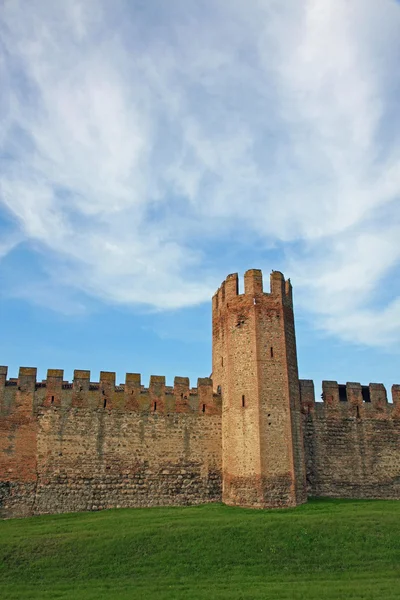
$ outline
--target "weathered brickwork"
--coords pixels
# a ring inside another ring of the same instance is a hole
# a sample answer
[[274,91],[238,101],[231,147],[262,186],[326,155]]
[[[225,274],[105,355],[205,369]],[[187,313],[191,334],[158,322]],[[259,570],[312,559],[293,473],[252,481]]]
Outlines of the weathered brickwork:
[[39,413],[38,449],[38,481],[34,508],[36,512],[60,512],[118,507],[191,504],[221,500],[220,455],[220,416],[203,418],[188,414],[159,415],[153,413],[143,414],[134,419],[128,413],[99,410],[93,411],[75,409],[63,413],[55,408]]
[[239,295],[237,274],[229,275],[213,299],[213,383],[222,395],[223,417],[222,439],[223,447],[223,501],[232,504],[260,507],[291,506],[306,501],[304,461],[300,411],[300,403],[291,286],[279,272],[272,272],[270,293],[264,293],[261,271],[251,270],[244,275],[244,294]]
[[[34,370],[21,369],[19,380],[8,382],[2,389],[0,475],[0,513],[3,517],[99,509],[116,507],[196,504],[221,500],[221,416],[220,397],[213,393],[211,379],[199,379],[197,388],[189,389],[188,378],[176,378],[174,388],[167,388],[163,377],[152,376],[149,389],[142,388],[139,375],[127,374],[125,386],[115,386],[115,373],[101,373],[100,383],[91,383],[89,371],[76,371],[73,385],[63,381],[63,371],[49,371],[46,382],[36,383]],[[24,385],[30,392],[24,392],[24,403],[17,401],[23,395],[19,390]]]
[[75,371],[72,384],[64,380],[63,370],[49,369],[46,381],[36,381],[36,368],[21,368],[17,379],[7,379],[7,367],[0,367],[0,516],[6,517],[123,507],[192,504],[223,501],[229,504],[259,508],[293,506],[306,501],[307,495],[355,498],[400,498],[400,385],[392,386],[393,403],[388,403],[384,385],[323,382],[323,402],[315,402],[313,381],[299,380],[291,284],[278,272],[271,272],[269,293],[264,292],[261,270],[250,270],[244,276],[244,294],[238,294],[238,274],[229,275],[213,297],[212,308],[213,325],[212,378],[199,379],[197,388],[190,388],[188,378],[176,376],[173,387],[166,386],[164,376],[151,376],[148,389],[142,385],[140,375],[128,372],[124,384],[115,385],[115,373],[101,372],[99,382],[90,382],[90,371]]
[[400,398],[395,385],[393,391],[393,403],[388,403],[384,387],[380,384],[372,384],[363,391],[360,384],[352,383],[342,386],[340,399],[338,382],[323,381],[323,402],[315,402],[313,385],[312,381],[301,381],[304,426],[308,493],[313,496],[327,496],[341,498],[385,498],[400,499]]

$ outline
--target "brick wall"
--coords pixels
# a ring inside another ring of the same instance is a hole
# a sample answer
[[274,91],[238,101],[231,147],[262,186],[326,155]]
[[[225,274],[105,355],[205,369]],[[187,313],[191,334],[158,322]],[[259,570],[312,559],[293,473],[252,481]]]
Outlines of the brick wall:
[[176,376],[173,387],[166,386],[164,376],[151,376],[149,388],[142,387],[140,374],[128,373],[124,384],[115,385],[115,373],[101,372],[99,382],[91,382],[89,371],[75,371],[72,384],[64,380],[62,370],[49,370],[46,381],[36,382],[36,369],[21,368],[18,379],[7,379],[7,369],[0,366],[0,516],[4,517],[121,507],[203,503],[223,500],[230,504],[260,507],[295,505],[306,500],[305,475],[308,495],[350,498],[400,498],[400,385],[392,388],[393,403],[388,403],[384,386],[380,384],[365,386],[355,383],[323,382],[323,403],[316,403],[312,380],[298,380],[298,373],[291,284],[278,272],[271,272],[270,292],[264,294],[261,270],[251,270],[246,273],[244,294],[239,294],[237,274],[229,275],[213,298],[213,379],[199,379],[197,388],[190,388],[188,378]]
[[[139,375],[128,374],[125,386],[116,386],[114,373],[101,373],[100,383],[91,383],[88,371],[76,371],[73,384],[62,382],[62,371],[50,371],[46,382],[37,385],[34,372],[28,371],[28,392],[20,390],[27,370],[21,369],[19,380],[3,387],[0,422],[1,441],[0,452],[0,514],[4,517],[121,507],[194,504],[221,500],[221,427],[220,398],[212,392],[212,380],[200,378],[198,387],[190,390],[188,378],[176,378],[174,388],[167,388],[163,377],[152,377],[149,389],[142,388]],[[23,392],[25,399],[23,405],[18,400]]]
[[271,273],[270,292],[264,294],[261,270],[251,270],[246,272],[244,279],[244,294],[238,294],[238,275],[229,275],[213,298],[213,384],[222,389],[223,501],[229,504],[259,507],[292,506],[306,500],[303,443],[292,298],[290,282],[285,282],[282,273],[276,272]]
[[385,388],[380,384],[370,384],[364,394],[361,385],[357,383],[349,383],[339,389],[337,382],[323,382],[323,402],[314,403],[314,387],[311,381],[301,381],[308,491],[309,495],[343,498],[387,498],[400,499],[400,404],[397,390],[399,386],[393,386],[393,403],[387,403]]

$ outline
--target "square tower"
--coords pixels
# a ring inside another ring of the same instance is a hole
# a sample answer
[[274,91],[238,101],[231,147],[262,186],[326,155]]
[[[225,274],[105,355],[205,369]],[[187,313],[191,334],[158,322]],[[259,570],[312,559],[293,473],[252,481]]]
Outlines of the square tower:
[[223,500],[226,504],[261,508],[293,506],[306,501],[305,465],[300,407],[300,396],[291,283],[283,278],[282,273],[273,270],[270,280],[270,293],[263,293],[262,271],[253,269],[246,272],[244,278],[244,294],[238,294],[238,274],[228,276],[212,299],[213,341],[212,356],[214,389],[222,394],[222,444]]

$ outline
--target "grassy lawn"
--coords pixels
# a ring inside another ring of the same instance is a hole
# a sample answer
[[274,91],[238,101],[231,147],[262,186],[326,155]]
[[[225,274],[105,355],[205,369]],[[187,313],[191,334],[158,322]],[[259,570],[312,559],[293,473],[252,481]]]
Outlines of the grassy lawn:
[[277,511],[255,511],[216,505],[195,507],[112,510],[100,512],[38,517],[0,522],[0,599],[95,599],[110,598],[120,600],[161,599],[236,600],[247,599],[330,600],[334,599],[393,600],[400,598],[400,501],[339,501],[313,500],[300,508]]

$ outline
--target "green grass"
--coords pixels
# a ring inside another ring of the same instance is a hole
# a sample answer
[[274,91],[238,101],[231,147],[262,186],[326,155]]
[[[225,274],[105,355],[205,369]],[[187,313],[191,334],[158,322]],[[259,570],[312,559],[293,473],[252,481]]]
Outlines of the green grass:
[[38,517],[0,522],[0,599],[100,599],[133,600],[149,599],[200,600],[285,599],[290,600],[375,599],[392,600],[400,598],[400,501],[338,501],[325,499],[312,501],[296,509],[268,511],[255,511],[216,505],[194,507],[112,510],[100,512]]

